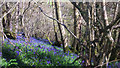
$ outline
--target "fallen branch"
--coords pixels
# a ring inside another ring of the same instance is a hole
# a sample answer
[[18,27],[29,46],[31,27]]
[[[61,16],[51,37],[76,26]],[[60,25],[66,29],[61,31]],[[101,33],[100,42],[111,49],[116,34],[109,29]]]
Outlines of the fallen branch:
[[14,46],[17,46],[11,42],[7,37],[5,33],[1,31],[3,35],[4,37],[5,35],[5,37],[10,43],[11,44]]
[[[107,64],[107,63],[103,63],[105,64],[99,65],[93,68],[97,68],[106,64]],[[115,60],[108,62],[109,63],[115,62],[120,60],[120,59],[116,59],[118,60]]]

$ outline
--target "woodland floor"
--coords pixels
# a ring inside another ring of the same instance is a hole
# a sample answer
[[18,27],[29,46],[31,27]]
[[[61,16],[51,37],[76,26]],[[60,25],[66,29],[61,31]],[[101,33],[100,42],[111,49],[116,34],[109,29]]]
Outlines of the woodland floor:
[[[6,67],[9,66],[21,67],[22,66],[76,66],[81,67],[84,63],[85,62],[81,60],[81,59],[77,61],[73,64],[71,64],[78,56],[78,55],[73,53],[67,52],[68,53],[63,53],[63,51],[62,47],[56,47],[56,49],[47,41],[49,40],[42,39],[38,38],[40,39],[35,39],[34,37],[30,37],[30,42],[25,42],[25,37],[19,36],[18,35],[16,40],[9,39],[11,42],[15,44],[15,46],[11,45],[9,41],[5,39],[4,44],[4,46],[2,46],[2,53],[0,53],[0,56],[2,56],[2,63],[0,63],[0,66]],[[120,67],[120,63],[118,62],[114,62],[116,63],[109,63],[108,67],[114,68],[113,67],[119,68]]]

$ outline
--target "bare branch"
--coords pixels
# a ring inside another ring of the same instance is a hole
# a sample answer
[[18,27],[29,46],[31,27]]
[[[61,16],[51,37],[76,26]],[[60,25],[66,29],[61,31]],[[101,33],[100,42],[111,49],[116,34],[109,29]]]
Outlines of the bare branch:
[[0,18],[2,19],[3,18],[8,14],[14,10],[14,8],[18,5],[18,1],[14,6],[15,7],[13,7],[5,14]]
[[65,24],[63,24],[56,19],[49,16],[45,13],[43,11],[40,6],[38,6],[40,10],[43,14],[49,18],[54,20],[58,22],[56,23],[58,23],[63,26],[64,26],[64,29],[65,27],[67,31],[75,38],[79,41],[81,40],[77,38],[78,37],[74,35],[74,33],[69,30]]
[[28,3],[28,7],[23,11],[23,14],[27,11],[30,6],[30,3],[32,0]]

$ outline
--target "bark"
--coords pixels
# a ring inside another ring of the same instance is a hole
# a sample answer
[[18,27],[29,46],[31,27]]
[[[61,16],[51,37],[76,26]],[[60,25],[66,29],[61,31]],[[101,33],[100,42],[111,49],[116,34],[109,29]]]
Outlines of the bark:
[[[87,46],[89,46],[88,50],[87,51],[89,50],[90,51],[86,54],[90,55],[87,57],[89,57],[89,61],[90,63],[93,57],[94,60],[94,64],[97,65],[104,65],[104,63],[107,65],[109,61],[111,54],[112,51],[113,53],[113,54],[117,52],[115,50],[114,52],[116,45],[115,47],[115,43],[118,43],[116,42],[117,40],[115,39],[119,37],[115,36],[115,35],[116,34],[117,35],[118,35],[117,32],[115,32],[115,34],[114,35],[113,31],[116,31],[118,31],[120,19],[120,6],[119,2],[116,6],[117,6],[115,10],[115,15],[112,21],[110,22],[109,23],[107,14],[106,5],[104,1],[101,3],[97,3],[92,5],[92,7],[89,3],[85,3],[87,4],[87,7],[85,7],[85,9],[88,8],[86,9],[88,10],[81,9],[84,7],[81,7],[81,5],[85,6],[84,5],[83,3],[79,3],[78,5],[74,5],[74,4],[72,1],[71,3],[78,9],[81,14],[81,15],[85,21],[87,25],[86,28],[86,36],[83,38],[87,38],[84,40],[87,41]],[[113,57],[114,59],[116,58],[114,57]],[[96,6],[96,11],[95,9]],[[95,15],[94,13],[95,11]]]
[[[94,29],[94,24],[96,21],[96,16],[95,18],[96,14],[95,8],[96,10],[95,6],[95,2],[92,3],[91,12],[91,20],[90,27],[91,25],[90,30],[90,41],[93,41],[95,39],[94,35],[95,37],[94,32],[95,32]],[[92,65],[91,59],[92,61],[93,59],[93,63],[96,65],[95,52],[95,48],[91,48],[91,57],[92,57],[94,58],[90,59],[90,64]],[[89,45],[92,46],[94,46],[94,44]]]
[[[3,32],[3,25],[2,25],[2,20],[1,17],[2,17],[2,7],[0,7],[0,45],[3,45],[3,41],[4,41],[4,35],[2,33]],[[2,47],[0,46],[0,50],[2,50]],[[0,52],[1,52],[1,51]]]
[[[63,22],[62,19],[61,13],[60,4],[59,0],[56,0],[55,4],[56,16],[57,20],[61,22]],[[61,27],[61,26],[58,22],[58,27],[60,32],[61,38],[62,43],[64,52],[65,52],[66,42],[64,45],[64,41],[65,41],[67,40],[62,37],[65,35],[65,31],[63,27]]]
[[[6,27],[4,28],[10,31],[10,27],[11,19],[11,14],[9,12],[7,15],[6,21],[5,19],[6,23]],[[6,2],[5,6],[6,4],[6,11],[8,12],[9,8],[10,9],[8,5],[7,4]]]
[[[53,19],[53,25],[55,38],[55,41],[58,42],[58,38],[56,26],[55,21]],[[54,2],[52,2],[53,12],[52,10],[53,16],[54,19],[54,10],[55,5],[54,7]]]
[[[77,35],[80,40],[82,40],[82,27],[81,22],[82,24],[82,18],[80,13],[78,16],[77,14],[78,20],[78,25],[77,26],[78,30]],[[80,42],[76,41],[77,45],[75,46],[78,48],[75,48],[79,51],[78,52],[82,51],[82,46],[79,44],[82,42],[78,41]]]
[[[106,11],[106,5],[105,5],[105,2],[102,3],[102,6],[103,6],[103,14],[105,15],[103,17],[104,17],[104,23],[106,24],[104,25],[105,27],[109,25],[109,23],[108,23],[107,11]],[[110,41],[112,42],[111,46],[115,45],[113,43],[114,43],[114,39],[112,38],[112,36],[111,36],[111,31],[109,31],[109,33],[108,33],[108,37]],[[103,62],[106,59],[106,64],[108,64],[111,54],[110,52],[108,56],[105,56],[103,55],[103,57],[105,57],[105,59],[103,59]],[[110,46],[106,45],[106,49],[109,49],[108,47]],[[113,47],[110,48],[111,51]],[[110,43],[110,42],[106,42],[106,43]],[[107,66],[107,65],[106,66]]]
[[15,29],[15,33],[19,32],[18,31],[19,18],[19,8],[20,10],[19,5],[21,3],[18,3],[16,10],[17,10],[16,13],[16,18]]
[[[77,35],[77,29],[76,31],[77,23],[76,14],[76,10],[75,6],[73,6],[74,14],[74,35],[78,36]],[[73,40],[72,47],[74,48],[73,51],[74,53],[76,50],[76,40],[73,36]],[[75,5],[76,5],[76,2],[72,3]]]
[[21,18],[20,16],[21,26],[21,30],[24,34],[24,13],[25,5],[24,4],[26,3],[22,3],[23,8],[21,9],[23,10],[22,13]]
[[117,46],[119,46],[120,47],[119,43],[120,45],[120,30],[118,36]]

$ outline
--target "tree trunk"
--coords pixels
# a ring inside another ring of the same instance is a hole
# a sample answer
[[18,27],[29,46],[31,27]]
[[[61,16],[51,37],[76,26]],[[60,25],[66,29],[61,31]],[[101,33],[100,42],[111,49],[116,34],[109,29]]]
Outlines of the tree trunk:
[[[55,6],[56,16],[57,20],[58,20],[62,23],[63,23],[62,18],[61,9],[60,8],[60,4],[59,0],[56,0],[55,2]],[[65,36],[65,30],[63,26],[61,28],[61,26],[58,22],[58,27],[60,32],[61,38],[62,43],[64,52],[65,52],[65,48],[67,45],[67,43],[64,44],[64,41],[66,41],[66,37],[64,40],[63,36]]]
[[[1,20],[2,14],[2,8],[0,6],[0,50],[3,50],[2,49],[1,45],[3,45],[4,37],[2,33],[3,31],[2,18]],[[3,51],[0,51],[1,52]]]
[[[91,15],[92,13],[91,18],[91,22],[90,26],[91,24],[90,37],[90,41],[93,41],[95,38],[95,34],[94,27],[93,26],[95,22],[96,24],[96,6],[95,8],[96,4],[95,0],[92,4],[92,10]],[[93,62],[95,66],[96,64],[95,51],[95,48],[92,48],[91,52],[92,50],[92,59],[91,59]],[[93,46],[94,46],[94,44],[90,44]],[[92,63],[91,62],[91,64],[92,64]]]
[[[55,24],[56,24],[54,20],[53,21],[53,25],[55,38],[55,41],[58,42],[58,38],[56,26]],[[54,19],[54,2],[52,2],[53,12],[52,10],[53,16]]]
[[18,27],[19,19],[19,11],[20,7],[19,9],[19,3],[18,3],[17,7],[16,11],[17,10],[16,14],[16,18],[15,29],[15,33],[19,32],[18,31]]
[[[77,30],[76,29],[77,25],[76,14],[76,10],[75,6],[74,5],[77,5],[76,4],[76,2],[72,3],[74,4],[73,6],[74,13],[74,35],[78,36],[77,35]],[[73,51],[74,53],[76,50],[76,40],[73,36],[73,40],[72,47],[74,48]]]
[[[6,25],[7,23],[5,30],[6,28],[9,32],[10,31],[10,27],[11,19],[11,14],[9,12],[7,15],[6,21]],[[6,4],[6,10],[8,13],[9,9],[10,9],[8,5],[7,4],[6,2],[5,6]]]

